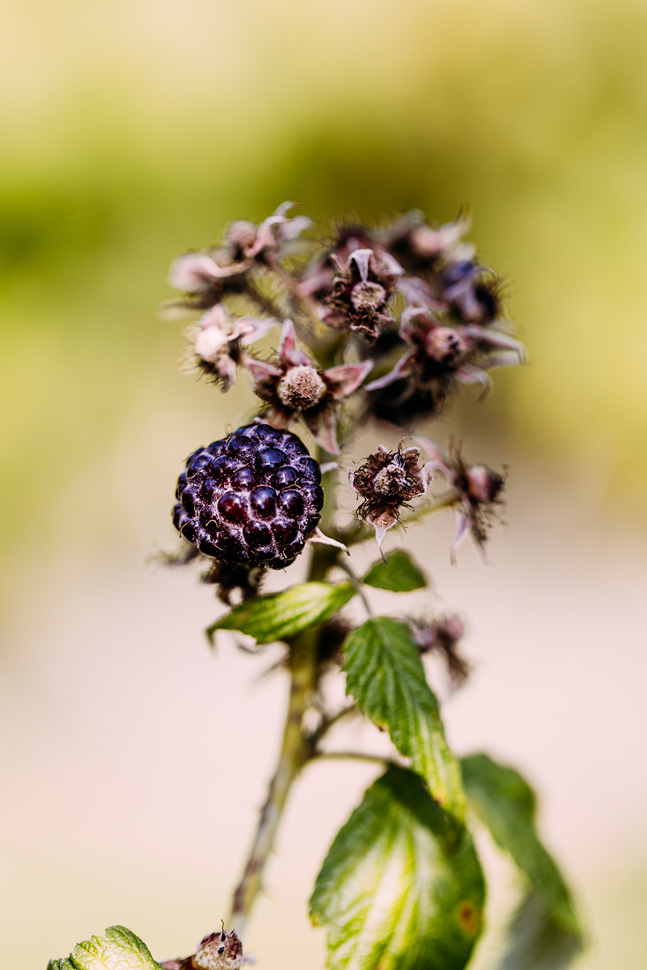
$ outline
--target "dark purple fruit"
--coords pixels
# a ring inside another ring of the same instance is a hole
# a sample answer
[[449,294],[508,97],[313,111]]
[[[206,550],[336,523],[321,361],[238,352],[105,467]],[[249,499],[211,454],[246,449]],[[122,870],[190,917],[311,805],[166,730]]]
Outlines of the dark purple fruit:
[[192,453],[178,481],[173,518],[174,527],[189,541],[195,543],[203,554],[223,562],[280,568],[290,564],[303,549],[306,540],[318,524],[323,503],[319,462],[310,457],[306,447],[295,434],[259,423],[241,427],[226,437]]

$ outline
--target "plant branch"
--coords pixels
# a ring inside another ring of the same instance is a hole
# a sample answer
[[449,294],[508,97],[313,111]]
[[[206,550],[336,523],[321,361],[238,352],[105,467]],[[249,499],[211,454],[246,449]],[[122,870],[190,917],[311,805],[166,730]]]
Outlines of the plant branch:
[[[400,524],[405,529],[409,524],[413,524],[430,514],[452,506],[460,499],[460,493],[455,489],[450,489],[428,504],[421,505],[416,509],[404,520]],[[333,533],[333,537],[348,546],[359,544],[375,537],[375,533],[372,527],[364,523],[359,523],[345,530],[339,530]]]
[[316,748],[324,736],[337,724],[347,717],[353,715],[360,714],[357,704],[353,702],[333,715],[324,719],[312,738],[313,744]]
[[286,315],[285,310],[274,300],[269,296],[262,292],[255,283],[248,280],[246,290],[246,295],[264,312],[269,316],[282,321]]
[[311,743],[303,732],[302,725],[304,713],[310,704],[316,685],[316,656],[311,639],[306,634],[295,637],[291,644],[289,663],[291,677],[288,707],[278,765],[270,784],[266,800],[261,810],[255,837],[240,881],[234,893],[229,925],[234,925],[241,936],[244,932],[245,924],[262,886],[264,868],[275,841],[278,828],[291,787],[300,770],[312,754]]
[[374,613],[366,595],[360,579],[350,565],[345,560],[340,560],[338,565],[349,577],[357,595],[361,601],[369,618],[374,618]]
[[312,759],[317,761],[324,760],[350,760],[361,761],[374,764],[380,764],[385,766],[394,765],[401,766],[400,763],[388,757],[366,753],[350,751],[327,751],[323,752],[315,752]]

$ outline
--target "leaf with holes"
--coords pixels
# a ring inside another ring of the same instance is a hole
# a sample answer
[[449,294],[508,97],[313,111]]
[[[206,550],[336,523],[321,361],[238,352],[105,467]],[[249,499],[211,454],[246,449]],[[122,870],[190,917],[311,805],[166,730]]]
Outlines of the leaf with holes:
[[451,845],[446,835],[453,823],[430,796],[420,777],[411,771],[393,766],[366,791],[363,801],[337,835],[317,879],[310,905],[311,920],[327,928],[329,970],[461,970],[466,965],[481,929],[484,898],[484,878],[469,831],[462,829],[458,840]]
[[349,634],[344,643],[344,669],[347,675],[347,692],[355,698],[359,707],[378,727],[387,729],[396,748],[405,756],[411,759],[412,766],[426,781],[434,798],[459,822],[464,821],[465,805],[460,768],[446,741],[437,699],[427,683],[417,646],[406,626],[389,618],[370,619]]

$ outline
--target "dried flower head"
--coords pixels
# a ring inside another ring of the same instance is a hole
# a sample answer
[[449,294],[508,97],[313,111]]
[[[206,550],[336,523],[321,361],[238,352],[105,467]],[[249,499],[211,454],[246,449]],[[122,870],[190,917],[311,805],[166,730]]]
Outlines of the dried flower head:
[[290,245],[313,223],[308,217],[303,216],[288,218],[287,213],[297,204],[293,202],[285,202],[280,205],[271,216],[267,218],[257,227],[251,223],[234,222],[230,227],[226,238],[230,247],[237,246],[245,259],[254,259],[271,263],[280,258],[290,249]]
[[373,231],[360,223],[350,222],[339,226],[332,239],[323,251],[318,252],[306,267],[298,283],[297,290],[304,297],[310,298],[321,302],[329,293],[332,284],[339,271],[339,266],[347,266],[351,256],[355,251],[363,249],[377,250],[379,256],[385,251],[379,245]]
[[207,249],[200,252],[188,252],[175,259],[170,269],[169,282],[172,287],[185,293],[185,299],[167,304],[169,308],[177,307],[193,309],[206,309],[215,305],[228,295],[244,293],[249,285],[248,277],[255,264],[274,265],[289,251],[293,242],[312,222],[307,217],[287,218],[287,212],[295,203],[287,202],[279,206],[275,212],[258,226],[251,222],[242,220],[231,223],[227,230],[221,247]]
[[328,294],[323,301],[324,307],[321,317],[323,322],[338,329],[356,331],[369,339],[374,339],[396,320],[387,305],[394,294],[398,278],[403,271],[395,260],[386,253],[377,254],[373,249],[355,249],[350,255],[346,263],[341,263],[337,258],[338,274],[333,280]]
[[168,308],[205,309],[212,307],[229,294],[243,292],[246,286],[246,276],[250,265],[248,260],[234,258],[227,249],[187,252],[173,261],[169,276],[169,283],[172,287],[185,293],[185,299],[164,305]]
[[375,402],[379,413],[390,411],[396,419],[411,420],[439,411],[449,395],[460,384],[480,384],[487,389],[492,383],[487,371],[493,367],[510,365],[523,361],[524,347],[512,337],[496,329],[473,324],[449,325],[428,307],[409,307],[403,312],[399,332],[401,337],[411,348],[401,358],[391,371],[367,385],[367,391],[379,391],[396,384],[382,407],[380,401]]
[[418,210],[412,210],[380,232],[380,242],[396,258],[407,274],[420,274],[424,276],[435,271],[449,260],[465,234],[471,226],[471,220],[466,212],[461,212],[453,222],[435,228],[427,225],[423,213]]
[[372,367],[371,361],[356,364],[340,365],[324,371],[318,370],[308,354],[296,348],[294,324],[289,320],[285,320],[275,362],[247,359],[247,365],[254,382],[254,389],[258,396],[269,405],[264,414],[264,418],[275,427],[284,428],[298,418],[302,420],[323,448],[330,453],[336,454],[340,451],[336,436],[336,415],[341,401],[358,388]]
[[430,620],[418,619],[410,621],[414,638],[418,645],[421,654],[435,654],[445,662],[449,676],[451,689],[456,689],[465,683],[471,671],[471,665],[460,653],[460,642],[464,635],[464,625],[460,617],[456,615],[444,615]]
[[187,364],[190,369],[197,369],[220,385],[224,392],[236,381],[236,368],[245,361],[242,349],[262,337],[278,322],[273,319],[260,319],[249,317],[233,318],[223,304],[217,304],[201,317],[198,323],[188,328],[189,350],[187,357]]
[[209,934],[203,938],[196,948],[196,953],[182,960],[173,960],[162,962],[160,966],[166,970],[238,970],[246,961],[243,955],[242,943],[234,931],[225,932],[223,927],[221,932],[216,932]]
[[428,489],[432,471],[431,462],[421,466],[419,462],[420,449],[416,447],[403,448],[401,443],[396,451],[392,452],[380,445],[355,472],[349,472],[349,483],[363,500],[357,510],[357,517],[371,524],[375,530],[378,547],[383,557],[383,542],[386,532],[399,522],[401,508],[406,507],[412,499],[425,493]]
[[219,933],[212,933],[204,937],[198,945],[193,960],[193,967],[197,970],[238,970],[243,962],[243,950],[241,942],[233,929],[227,933],[223,930]]
[[440,275],[440,297],[448,305],[451,315],[463,322],[484,325],[494,322],[501,315],[502,303],[501,296],[502,282],[490,269],[479,264],[474,257],[465,258],[459,253],[457,258],[448,264]]
[[417,434],[416,439],[430,458],[429,465],[440,472],[456,491],[457,529],[452,545],[452,554],[470,532],[485,560],[485,543],[497,508],[501,503],[501,495],[504,485],[504,477],[482,464],[469,466],[465,463],[457,446],[453,448],[449,456],[439,444]]

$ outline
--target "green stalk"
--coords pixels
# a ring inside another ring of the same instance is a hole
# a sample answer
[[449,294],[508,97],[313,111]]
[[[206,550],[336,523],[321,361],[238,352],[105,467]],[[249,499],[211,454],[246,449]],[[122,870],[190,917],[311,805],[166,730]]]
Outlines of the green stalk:
[[[304,714],[315,698],[318,683],[317,644],[319,631],[310,629],[289,640],[290,692],[282,742],[276,769],[270,784],[265,802],[261,810],[254,839],[240,880],[234,892],[229,926],[233,926],[241,936],[262,887],[264,870],[275,843],[278,830],[291,788],[301,769],[314,756],[314,739],[303,732]],[[339,549],[314,544],[308,575],[308,581],[323,579],[339,554]],[[334,512],[334,485],[329,482],[326,506],[322,519],[323,526],[330,521]]]
[[243,935],[246,922],[262,887],[263,873],[274,842],[291,787],[300,770],[312,754],[310,744],[302,729],[303,716],[311,702],[316,688],[316,652],[310,631],[294,639],[290,645],[289,663],[291,679],[287,714],[277,768],[270,784],[266,800],[261,810],[255,837],[240,881],[234,893],[231,916],[229,925],[235,927],[239,935]]

